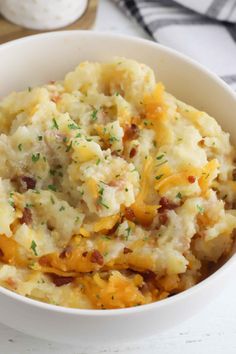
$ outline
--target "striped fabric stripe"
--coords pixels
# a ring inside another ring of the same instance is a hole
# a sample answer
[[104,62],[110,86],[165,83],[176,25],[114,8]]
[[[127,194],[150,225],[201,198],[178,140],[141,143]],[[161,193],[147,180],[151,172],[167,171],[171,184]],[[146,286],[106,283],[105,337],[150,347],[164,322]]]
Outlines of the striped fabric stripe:
[[[191,56],[191,50],[194,58],[199,60],[199,55],[202,54],[202,63],[214,70],[214,60],[215,62],[215,71],[230,85],[236,90],[236,0],[136,0],[113,0],[122,8],[125,13],[137,20],[137,21],[153,39],[163,44],[172,46],[174,49],[181,50]],[[200,30],[201,37],[196,36],[196,28]],[[173,46],[173,32],[175,37],[176,30],[176,42]],[[220,20],[227,20],[235,23],[221,22]],[[192,31],[195,37],[187,36]],[[168,41],[168,32],[172,38]],[[182,50],[185,46],[188,50]],[[208,42],[204,43],[206,37]],[[179,48],[177,41],[180,41]],[[175,28],[174,32],[171,28]]]

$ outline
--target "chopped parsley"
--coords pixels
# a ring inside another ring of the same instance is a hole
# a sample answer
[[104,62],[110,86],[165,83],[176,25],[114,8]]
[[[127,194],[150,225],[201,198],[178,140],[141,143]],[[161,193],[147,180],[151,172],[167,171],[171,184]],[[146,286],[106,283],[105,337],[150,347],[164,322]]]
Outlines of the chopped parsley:
[[59,210],[60,212],[65,210],[65,207],[63,206],[61,206]]
[[176,196],[176,198],[182,199],[182,195],[179,191]]
[[14,200],[13,199],[9,199],[8,201],[10,205],[14,208],[15,207]]
[[128,188],[125,188],[125,191],[128,192]]
[[53,124],[52,128],[54,128],[58,130],[59,128],[59,127],[55,118],[53,118]]
[[157,160],[161,160],[164,156],[164,154],[160,155],[156,157]]
[[109,140],[111,144],[112,143],[116,141],[119,141],[119,139],[114,136],[110,136]]
[[32,240],[30,248],[33,252],[35,256],[38,256],[37,249],[36,251],[37,246],[36,242],[33,240]]
[[204,208],[202,206],[198,205],[197,204],[197,208],[200,213],[204,213]]
[[98,192],[99,195],[98,200],[98,204],[99,204],[106,208],[107,209],[109,209],[109,207],[105,204],[103,200],[104,188],[102,187],[101,186]]
[[43,137],[42,136],[38,136],[38,140],[41,141],[42,141]]
[[81,133],[77,133],[75,137],[76,138],[80,138],[81,137]]
[[78,215],[75,219],[75,221],[77,224],[80,220],[80,217]]
[[99,158],[96,162],[96,166],[97,164],[98,166],[101,161]]
[[121,93],[117,92],[116,91],[115,96],[119,96],[120,94]]
[[50,175],[55,176],[56,172],[56,170],[54,170],[50,169],[49,171]]
[[55,185],[51,184],[49,186],[48,184],[48,189],[49,189],[55,192],[57,191],[57,187]]
[[30,203],[26,203],[25,207],[26,205],[26,208],[32,208],[33,206],[34,205]]
[[68,128],[72,130],[76,130],[81,128],[77,125],[73,123],[72,123],[68,125]]
[[32,90],[32,88],[30,87],[28,87],[28,92],[31,92]]
[[165,174],[161,174],[155,177],[156,181],[157,180],[161,179],[164,175]]
[[98,110],[94,109],[92,113],[91,114],[91,119],[93,122],[97,120],[97,116]]
[[168,162],[168,160],[166,160],[162,162],[157,165],[156,167],[158,167]]
[[53,197],[51,195],[50,199],[52,204],[55,204],[55,201]]
[[66,152],[69,152],[72,146],[72,140],[68,146],[67,145]]
[[125,238],[127,241],[130,235],[131,229],[132,228],[128,227],[125,229],[126,232]]
[[22,146],[21,142],[18,146],[18,150],[21,151],[22,151]]
[[37,154],[32,154],[32,158],[31,156],[33,162],[36,163],[40,158],[40,153],[35,153]]

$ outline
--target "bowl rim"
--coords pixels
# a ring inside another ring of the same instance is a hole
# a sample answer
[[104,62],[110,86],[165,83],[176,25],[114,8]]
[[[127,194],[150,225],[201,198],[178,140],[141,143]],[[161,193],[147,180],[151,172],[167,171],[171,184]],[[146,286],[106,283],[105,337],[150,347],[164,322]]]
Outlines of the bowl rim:
[[[84,317],[88,316],[101,317],[114,317],[134,314],[152,310],[167,306],[182,300],[207,287],[217,278],[224,275],[224,274],[236,261],[236,252],[230,256],[230,258],[212,274],[194,286],[186,290],[168,298],[151,303],[133,307],[118,309],[108,309],[104,310],[96,309],[90,309],[70,308],[59,306],[33,299],[27,297],[16,293],[4,287],[0,286],[0,296],[4,295],[20,303],[46,311],[61,313],[65,315],[80,316]],[[64,37],[77,36],[92,37],[100,39],[110,38],[115,40],[119,40],[139,45],[147,46],[154,49],[156,48],[168,55],[169,54],[174,57],[176,57],[194,67],[208,77],[225,90],[232,99],[236,100],[236,93],[219,77],[213,72],[197,62],[193,59],[173,49],[150,40],[116,33],[110,33],[103,31],[79,30],[71,30],[69,31],[54,31],[37,34],[14,40],[0,45],[0,53],[8,48],[14,47],[16,45],[20,45],[25,42],[30,42],[33,40],[38,40],[59,37],[66,38]]]

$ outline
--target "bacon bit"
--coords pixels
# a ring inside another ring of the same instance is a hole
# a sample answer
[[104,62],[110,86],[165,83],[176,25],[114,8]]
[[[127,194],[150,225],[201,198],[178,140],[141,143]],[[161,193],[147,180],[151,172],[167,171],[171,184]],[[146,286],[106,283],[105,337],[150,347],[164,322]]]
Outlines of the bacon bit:
[[42,267],[46,267],[50,266],[50,261],[47,256],[43,256],[39,259],[38,263],[39,261],[39,263]]
[[56,95],[52,97],[51,100],[52,101],[57,104],[60,99],[61,99],[60,95]]
[[124,180],[122,180],[116,179],[118,180],[114,180],[108,183],[109,186],[113,187],[117,187],[119,189],[117,190],[122,190],[126,183]]
[[236,169],[234,169],[232,173],[233,182],[234,181],[236,181]]
[[87,257],[88,253],[88,251],[86,251],[82,253],[83,258],[84,257]]
[[36,184],[36,180],[34,178],[27,176],[22,176],[21,179],[24,183],[26,186],[26,190],[31,189],[35,189]]
[[169,210],[174,209],[177,207],[178,207],[178,205],[174,203],[171,203],[166,197],[162,197],[160,200],[159,204],[161,205],[161,209],[160,207],[158,210],[159,213],[163,213],[165,210]]
[[55,274],[50,274],[50,277],[53,283],[58,287],[71,283],[74,279],[74,277],[67,277],[59,276]]
[[119,153],[119,151],[118,153],[115,149],[115,151],[112,151],[111,154],[113,156],[120,156]]
[[137,149],[136,148],[132,148],[130,152],[129,157],[132,158],[137,154]]
[[54,229],[54,227],[49,223],[51,222],[47,222],[47,227],[49,231],[53,231]]
[[124,212],[124,215],[126,219],[134,222],[136,218],[134,213],[132,209],[129,207],[127,207]]
[[145,282],[150,282],[155,280],[156,276],[156,275],[155,273],[151,271],[147,271],[147,272],[141,274]]
[[129,127],[127,124],[125,128],[123,140],[125,141],[129,140],[133,140],[137,138],[138,138],[139,134],[139,129],[137,125],[135,124],[131,124]]
[[201,146],[204,146],[205,140],[203,139],[202,138],[199,142],[200,147]]
[[111,228],[113,229],[111,229],[106,232],[106,235],[110,235],[114,234],[117,229],[119,225],[119,222],[118,222]]
[[1,248],[0,251],[0,257],[3,257],[4,255],[3,251],[2,250]]
[[161,214],[159,216],[159,220],[161,225],[165,225],[167,223],[168,219],[168,217],[166,213]]
[[188,176],[188,179],[189,183],[194,183],[196,180],[197,179],[193,176]]
[[125,254],[131,253],[134,251],[129,248],[125,247],[124,247],[123,252]]
[[91,258],[90,259],[92,263],[96,263],[100,265],[103,265],[104,261],[103,257],[99,251],[98,250],[94,250],[91,255]]
[[24,223],[28,225],[32,223],[32,214],[30,209],[26,207],[27,208],[24,208],[22,217],[19,220],[21,224],[25,224]]
[[71,254],[72,250],[72,247],[70,246],[68,246],[60,253],[59,258],[63,259],[67,257]]
[[51,84],[55,84],[56,81],[54,80],[50,80],[49,83]]
[[11,288],[16,289],[17,287],[17,285],[15,281],[10,277],[8,278],[7,278],[5,282],[7,283],[7,286],[8,284]]

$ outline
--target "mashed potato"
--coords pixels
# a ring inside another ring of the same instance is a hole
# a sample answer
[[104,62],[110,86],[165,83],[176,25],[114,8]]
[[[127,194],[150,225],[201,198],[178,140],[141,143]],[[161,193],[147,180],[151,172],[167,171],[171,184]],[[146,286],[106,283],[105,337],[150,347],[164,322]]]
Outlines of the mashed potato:
[[29,88],[22,92],[11,94],[0,102],[0,284],[22,295],[61,306],[82,308],[109,309],[141,305],[162,299],[191,287],[207,275],[211,266],[230,253],[233,241],[233,232],[236,226],[236,214],[234,208],[236,184],[233,179],[235,152],[229,141],[229,134],[225,133],[212,117],[180,101],[165,91],[161,82],[156,83],[153,71],[143,64],[122,57],[107,63],[83,62],[61,82],[53,82],[41,87]]

